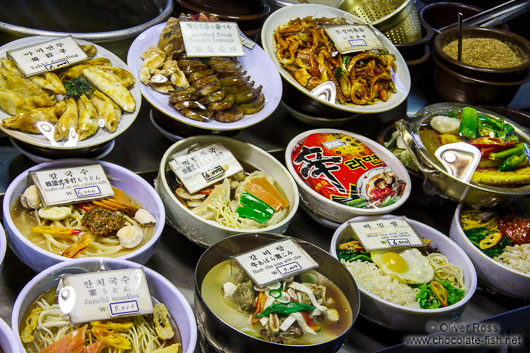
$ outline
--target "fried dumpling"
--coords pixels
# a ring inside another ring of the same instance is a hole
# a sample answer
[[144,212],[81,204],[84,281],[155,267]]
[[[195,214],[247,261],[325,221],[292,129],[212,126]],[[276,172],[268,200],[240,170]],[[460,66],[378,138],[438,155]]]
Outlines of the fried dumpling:
[[31,96],[5,89],[0,88],[0,107],[8,113],[13,115],[21,113],[30,110],[43,107],[49,107],[54,105],[56,101],[38,96]]
[[58,120],[57,116],[61,115],[64,112],[65,104],[59,103],[57,105],[50,107],[33,109],[2,120],[2,125],[7,128],[21,131],[26,133],[41,134],[43,130],[43,128],[52,131]]
[[83,70],[83,75],[98,89],[109,97],[119,106],[125,111],[131,113],[136,109],[136,104],[132,95],[126,87],[117,80],[112,78],[109,73],[102,70],[98,67],[89,66]]
[[98,128],[98,118],[96,109],[92,103],[85,94],[82,94],[78,100],[79,116],[79,126],[77,132],[79,136],[79,141],[83,140],[93,135],[97,132]]
[[64,112],[60,117],[56,126],[55,132],[55,136],[56,140],[68,139],[71,132],[77,132],[79,124],[78,117],[78,109],[76,101],[72,98],[68,98],[66,101],[66,108]]
[[39,85],[32,81],[19,76],[8,70],[2,67],[0,70],[0,88],[2,88],[10,90],[27,95],[34,96],[38,96],[46,99],[53,100],[53,98],[44,91]]
[[84,69],[90,66],[111,66],[112,64],[109,59],[102,57],[91,59],[79,64],[75,65],[63,71],[58,76],[64,79],[65,78],[74,78],[79,77]]
[[98,117],[103,120],[105,128],[112,132],[116,130],[118,124],[121,117],[121,109],[109,98],[98,90],[95,90],[91,96],[90,99],[97,111]]
[[[38,85],[42,88],[49,90],[56,94],[65,94],[66,92],[63,84],[59,77],[55,73],[47,72],[41,75],[36,75],[26,78]],[[13,61],[6,58],[0,59],[3,67],[7,70],[20,77],[25,77],[20,71]]]
[[122,84],[126,87],[130,87],[134,85],[135,81],[134,75],[133,75],[128,71],[124,69],[119,67],[109,66],[99,66],[99,68],[108,73],[112,74],[115,79],[116,79]]

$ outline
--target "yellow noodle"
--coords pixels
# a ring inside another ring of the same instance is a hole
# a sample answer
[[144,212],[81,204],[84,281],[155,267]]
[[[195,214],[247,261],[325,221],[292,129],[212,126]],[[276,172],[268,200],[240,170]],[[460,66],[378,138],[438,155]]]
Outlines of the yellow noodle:
[[463,274],[461,269],[457,266],[450,262],[447,257],[440,253],[432,253],[426,256],[434,270],[434,280],[439,281],[447,281],[453,286],[458,289],[465,290],[465,286]]

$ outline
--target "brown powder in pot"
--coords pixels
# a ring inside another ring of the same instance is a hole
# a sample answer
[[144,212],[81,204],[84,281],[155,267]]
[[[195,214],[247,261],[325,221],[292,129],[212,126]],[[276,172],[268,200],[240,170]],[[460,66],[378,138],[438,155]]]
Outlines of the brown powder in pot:
[[[518,66],[524,63],[524,60],[507,44],[497,39],[489,38],[463,38],[462,49],[462,61],[466,64],[486,68],[508,68]],[[443,46],[443,51],[454,59],[457,59],[458,45],[458,40],[454,40],[444,47]]]

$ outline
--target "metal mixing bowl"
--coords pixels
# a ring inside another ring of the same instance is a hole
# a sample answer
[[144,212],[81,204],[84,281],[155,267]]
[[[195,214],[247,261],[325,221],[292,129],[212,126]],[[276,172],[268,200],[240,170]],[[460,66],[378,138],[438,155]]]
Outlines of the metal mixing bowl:
[[342,345],[358,316],[360,305],[359,291],[355,282],[344,266],[327,252],[316,246],[302,240],[296,240],[302,247],[319,265],[318,271],[334,283],[344,294],[348,300],[352,311],[352,323],[346,331],[334,339],[321,344],[296,346],[290,345],[276,344],[252,337],[239,331],[225,323],[222,319],[212,312],[202,297],[202,284],[205,277],[214,266],[234,256],[285,238],[285,237],[277,234],[263,233],[248,233],[229,237],[217,243],[204,252],[197,264],[195,272],[195,307],[199,330],[211,346],[220,351],[226,353],[271,352],[279,353],[286,352],[302,352],[306,353],[319,352],[336,352]]
[[[447,197],[456,201],[468,204],[477,207],[491,207],[500,203],[526,195],[530,192],[530,185],[508,188],[474,184],[470,182],[466,183],[448,174],[445,169],[438,160],[427,151],[425,147],[419,147],[415,139],[419,139],[419,133],[420,127],[429,123],[432,117],[439,115],[443,115],[450,110],[454,110],[461,109],[469,105],[458,103],[438,103],[424,107],[418,112],[413,119],[407,120],[402,119],[396,123],[398,129],[407,148],[413,156],[417,165],[437,194]],[[502,118],[514,126],[517,134],[521,137],[523,141],[530,143],[530,133],[527,129],[518,125],[498,114],[482,108],[475,108],[481,113],[496,118]]]

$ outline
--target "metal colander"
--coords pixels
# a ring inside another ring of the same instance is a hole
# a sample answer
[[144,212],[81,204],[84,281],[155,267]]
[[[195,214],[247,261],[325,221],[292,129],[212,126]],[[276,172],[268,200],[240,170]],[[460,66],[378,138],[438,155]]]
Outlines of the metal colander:
[[339,5],[340,9],[351,13],[360,18],[367,23],[371,24],[383,33],[395,44],[399,44],[411,42],[421,39],[422,34],[420,20],[415,6],[413,0],[343,0]]

